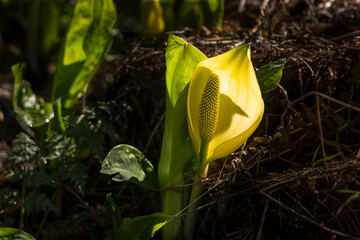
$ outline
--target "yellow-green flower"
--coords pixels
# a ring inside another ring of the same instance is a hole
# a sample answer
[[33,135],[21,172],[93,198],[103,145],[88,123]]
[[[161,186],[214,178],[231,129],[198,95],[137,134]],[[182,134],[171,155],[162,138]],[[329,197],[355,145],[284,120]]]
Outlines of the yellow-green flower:
[[164,31],[165,27],[165,23],[164,21],[162,8],[159,0],[141,0],[141,18],[142,32],[145,34],[158,34]]
[[245,44],[218,56],[206,59],[199,63],[194,72],[190,83],[187,102],[187,115],[189,132],[197,158],[200,162],[198,172],[201,177],[205,177],[207,173],[207,166],[212,161],[226,156],[240,147],[255,130],[258,126],[262,118],[264,110],[264,105],[255,72],[250,59],[250,44]]

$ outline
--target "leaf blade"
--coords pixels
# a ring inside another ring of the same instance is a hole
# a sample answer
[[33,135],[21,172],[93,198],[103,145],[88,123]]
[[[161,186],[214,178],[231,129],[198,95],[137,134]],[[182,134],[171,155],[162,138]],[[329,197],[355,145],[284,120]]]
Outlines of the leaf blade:
[[29,234],[19,229],[4,227],[5,228],[0,228],[0,239],[8,239],[25,240],[35,240],[35,238]]
[[139,150],[132,146],[124,144],[121,144],[111,149],[109,153],[105,158],[102,164],[101,173],[109,175],[114,175],[112,180],[120,182],[127,181],[132,182],[138,185],[147,189],[154,189],[157,187],[155,170],[152,165]]
[[165,215],[161,213],[154,213],[156,214],[142,216],[131,218],[125,218],[123,219],[117,234],[116,239],[139,240],[143,240],[152,238],[159,229],[166,224],[167,221],[173,217],[171,216]]
[[[63,43],[58,59],[54,80],[54,85],[52,93],[52,100],[60,98],[65,109],[72,110],[80,97],[81,98],[86,91],[89,82],[94,75],[102,60],[104,55],[108,48],[111,42],[111,38],[109,33],[116,20],[116,10],[112,0],[82,0],[81,3],[86,2],[89,4],[93,4],[93,17],[91,25],[88,30],[84,39],[82,48],[86,56],[83,61],[79,61],[82,57],[82,53],[78,54],[78,62],[70,61],[72,64],[64,65],[64,59],[66,59],[66,42]],[[70,29],[69,32],[73,32]]]
[[[173,35],[169,35],[168,45],[166,52],[166,85],[167,89],[166,104],[165,129],[163,139],[158,174],[160,187],[164,187],[173,186],[179,184],[183,181],[183,174],[184,169],[192,159],[192,146],[189,135],[187,125],[187,119],[186,106],[188,87],[194,70],[199,62],[207,58],[202,52],[182,39]],[[170,180],[168,176],[173,176]]]
[[257,71],[256,70],[256,75],[258,80],[261,91],[262,92],[267,92],[273,90],[277,86],[280,81],[282,77],[282,71],[286,62],[285,58],[283,58],[268,64],[262,67]]
[[30,127],[38,127],[47,123],[53,118],[53,113],[52,104],[43,102],[45,101],[42,98],[33,93],[31,86],[27,81],[23,80],[23,73],[25,70],[26,65],[21,62],[16,64],[12,65],[11,69],[14,77],[14,88],[13,101],[12,103],[15,111],[25,123]]

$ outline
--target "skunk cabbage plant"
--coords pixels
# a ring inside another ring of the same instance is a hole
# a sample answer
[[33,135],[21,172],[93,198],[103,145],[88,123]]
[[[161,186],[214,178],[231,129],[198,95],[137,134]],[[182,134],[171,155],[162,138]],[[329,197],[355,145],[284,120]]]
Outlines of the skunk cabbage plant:
[[[157,183],[161,191],[161,212],[155,214],[128,219],[123,219],[119,232],[124,236],[124,229],[141,229],[145,231],[128,231],[130,235],[148,233],[149,239],[158,229],[162,228],[162,236],[163,240],[178,239],[193,239],[197,221],[197,209],[203,190],[203,185],[198,183],[207,176],[208,165],[213,161],[226,156],[241,147],[257,128],[262,118],[264,110],[264,104],[261,93],[274,89],[280,80],[285,61],[282,59],[261,68],[255,73],[250,57],[250,44],[245,44],[215,57],[208,58],[195,47],[178,37],[170,35],[167,45],[166,54],[166,105],[165,126],[158,169]],[[135,183],[148,189],[156,188],[156,184],[149,185],[144,183],[154,183],[154,172],[150,164],[144,165],[143,155],[137,150],[139,158],[134,158],[134,149],[130,146],[120,146],[113,148],[103,163],[102,173],[115,174],[117,179],[130,181],[138,179]],[[191,179],[195,184],[191,186],[184,186],[184,182]],[[130,238],[125,239],[146,239],[136,237]]]

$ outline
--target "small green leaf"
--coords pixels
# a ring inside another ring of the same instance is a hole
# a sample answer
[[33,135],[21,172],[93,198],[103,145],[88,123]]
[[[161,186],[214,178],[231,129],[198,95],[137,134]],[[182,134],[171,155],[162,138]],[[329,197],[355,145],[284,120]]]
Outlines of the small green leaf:
[[258,80],[261,91],[262,92],[267,92],[272,90],[276,88],[276,87],[280,81],[282,76],[282,71],[287,60],[283,59],[279,59],[279,60],[273,62],[266,65],[262,67],[257,71],[256,70],[256,75]]
[[[334,154],[330,156],[328,156],[324,158],[322,158],[318,160],[314,161],[314,158],[313,161],[312,165],[313,167],[315,166],[319,163],[328,161],[329,160],[333,159],[342,154],[342,152],[340,152],[335,154]],[[319,148],[319,146],[316,151],[316,155],[317,153],[317,152]],[[316,156],[315,153],[314,156]]]
[[351,202],[359,198],[360,198],[360,193],[359,191],[349,190],[339,190],[336,192],[349,193],[353,193],[339,208],[337,211],[336,216],[340,214],[344,207],[350,203]]
[[24,122],[26,124],[30,127],[38,127],[44,124],[49,122],[52,117],[53,119],[53,113],[52,104],[48,103],[45,103],[43,99],[35,94],[33,92],[30,85],[27,81],[23,80],[23,73],[25,69],[25,63],[17,63],[11,67],[14,78],[14,87],[13,106],[15,111]]
[[156,213],[151,215],[141,216],[133,218],[124,218],[121,224],[116,237],[117,240],[123,239],[130,240],[144,240],[152,238],[158,230],[166,224],[166,222],[172,218],[172,216],[165,215],[160,213]]
[[120,226],[122,218],[120,209],[115,203],[112,197],[111,193],[110,193],[106,195],[106,206],[109,206],[112,218],[112,222],[115,229],[118,229],[119,225]]
[[104,174],[115,175],[112,179],[120,182],[125,181],[129,181],[137,184],[142,187],[149,189],[155,189],[157,186],[157,179],[155,171],[152,165],[139,150],[134,147],[129,145],[121,144],[111,149],[109,153],[104,160],[102,164],[102,168],[100,172]]
[[11,228],[0,228],[0,240],[35,240],[35,238],[29,234],[19,229]]

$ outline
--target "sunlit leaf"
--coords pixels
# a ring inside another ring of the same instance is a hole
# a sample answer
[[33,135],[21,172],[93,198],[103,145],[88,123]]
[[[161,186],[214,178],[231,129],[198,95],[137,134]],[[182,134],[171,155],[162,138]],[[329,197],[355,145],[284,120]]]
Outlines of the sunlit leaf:
[[52,104],[43,102],[45,101],[42,98],[33,93],[31,86],[27,81],[23,80],[23,73],[25,69],[25,63],[17,63],[11,67],[14,78],[14,87],[13,106],[15,111],[26,124],[31,127],[38,127],[44,124],[49,122],[52,117],[53,119],[53,113]]
[[7,228],[7,227],[5,228],[0,228],[0,240],[35,240],[35,238],[29,234],[19,229],[11,228]]
[[102,165],[101,173],[110,175],[114,175],[112,179],[120,182],[127,181],[135,183],[142,187],[149,189],[154,189],[157,187],[156,174],[154,169],[152,165],[138,149],[129,145],[122,144],[113,148],[106,157],[103,162]]
[[287,60],[283,59],[279,59],[279,60],[273,62],[266,65],[262,67],[256,72],[256,76],[258,80],[261,91],[262,92],[267,92],[273,90],[277,86],[281,79],[284,66]]
[[52,95],[53,100],[61,98],[64,109],[73,109],[78,99],[82,97],[86,90],[89,82],[92,78],[100,64],[102,59],[110,44],[111,38],[109,33],[116,20],[116,10],[114,6],[113,0],[79,0],[76,5],[74,15],[66,38],[63,44],[58,58],[54,81],[54,85]]
[[165,187],[180,184],[183,180],[183,173],[186,167],[192,159],[192,147],[189,136],[187,124],[186,111],[186,105],[189,83],[194,70],[199,62],[207,58],[198,49],[179,38],[170,34],[166,53],[166,85],[167,89],[165,127],[163,138],[158,174],[160,187]]
[[124,218],[121,223],[120,228],[116,237],[117,240],[123,239],[130,240],[144,240],[152,238],[155,234],[168,220],[172,218],[171,216],[160,214],[162,213],[156,213],[151,215],[141,216],[133,218]]
[[[162,189],[171,186],[176,186],[183,183],[186,171],[190,170],[189,172],[194,175],[193,156],[193,152],[188,131],[186,112],[186,104],[189,84],[192,74],[198,63],[207,58],[198,49],[179,38],[170,34],[166,52],[166,87],[167,91],[166,96],[166,108],[165,127],[162,144],[160,160],[158,170],[159,184]],[[183,208],[182,203],[182,195],[180,192],[171,190],[166,192],[162,197],[162,211],[167,214],[175,214]],[[163,238],[166,239],[171,236],[175,237],[181,226],[181,219],[175,219],[163,228]]]
[[83,61],[86,59],[87,55],[83,49],[84,43],[85,38],[90,27],[93,21],[94,15],[94,0],[78,0],[74,10],[74,12],[67,35],[66,36],[65,40],[63,64],[66,66],[74,63]]

